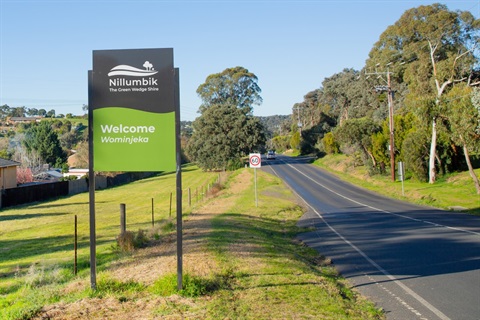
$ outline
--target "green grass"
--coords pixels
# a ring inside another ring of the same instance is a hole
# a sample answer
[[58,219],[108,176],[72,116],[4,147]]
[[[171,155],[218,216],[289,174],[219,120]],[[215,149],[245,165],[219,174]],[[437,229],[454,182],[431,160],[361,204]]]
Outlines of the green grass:
[[[57,287],[74,279],[74,218],[77,214],[78,228],[78,277],[87,277],[90,271],[89,262],[90,247],[89,242],[89,203],[88,192],[52,201],[27,205],[0,211],[0,319],[16,319],[20,313],[28,314],[45,303],[54,301],[47,289],[46,294],[39,294],[38,287]],[[155,222],[167,233],[174,230],[170,214],[170,193],[173,193],[172,210],[173,218],[176,212],[175,189],[175,174],[166,174],[110,189],[95,192],[96,211],[97,268],[99,272],[106,269],[112,261],[119,259],[119,253],[116,249],[116,238],[120,231],[120,203],[126,204],[127,219],[127,230],[135,231],[152,228],[152,197],[154,201]],[[217,180],[219,174],[202,172],[196,167],[190,165],[184,167],[182,183],[185,196],[183,200],[183,213],[187,214],[192,210],[188,205],[186,194],[188,189],[206,189],[207,184]],[[60,278],[51,276],[58,272],[64,275]],[[29,278],[38,278],[32,282]],[[32,293],[37,298],[31,299]]]
[[[364,166],[354,167],[350,165],[350,159],[344,155],[330,155],[323,158],[316,160],[315,164],[335,174],[341,178],[352,183],[387,196],[408,201],[419,204],[426,205],[448,210],[453,207],[463,207],[465,212],[476,215],[480,215],[480,195],[476,194],[475,186],[468,172],[454,173],[439,177],[435,184],[431,184],[420,182],[407,178],[404,182],[404,197],[402,194],[402,183],[399,181],[392,182],[390,175],[377,175],[369,177]],[[475,169],[476,175],[480,178],[480,169]]]
[[[297,205],[291,191],[277,178],[260,171],[257,175],[258,207],[254,205],[253,170],[242,169],[230,174],[230,179],[222,182],[226,190],[213,200],[230,204],[228,210],[212,219],[213,230],[207,237],[207,251],[213,255],[218,269],[208,276],[185,274],[182,292],[176,290],[176,274],[172,272],[160,277],[151,285],[113,278],[109,270],[113,262],[123,259],[133,259],[133,255],[119,251],[115,241],[119,233],[119,203],[125,203],[127,210],[127,230],[135,233],[139,230],[151,230],[151,198],[155,205],[155,238],[175,231],[174,219],[170,215],[170,194],[173,193],[172,213],[175,217],[175,174],[165,174],[118,187],[96,192],[97,268],[97,290],[80,286],[77,290],[70,289],[77,283],[87,283],[90,275],[89,256],[88,194],[81,194],[52,201],[0,211],[0,319],[30,319],[44,306],[57,302],[70,303],[80,300],[113,298],[121,303],[155,299],[157,302],[151,316],[178,318],[235,319],[381,319],[385,316],[374,305],[357,294],[318,253],[295,240],[295,235],[306,230],[297,227],[296,223],[304,211]],[[441,207],[456,205],[464,206],[474,213],[478,211],[480,201],[466,173],[441,178],[436,185],[406,181],[405,190],[408,200]],[[320,159],[317,164],[333,170],[345,179],[388,195],[401,198],[401,184],[382,176],[367,179],[363,167],[344,167],[345,156]],[[199,193],[205,192],[207,186],[218,179],[218,173],[201,172],[196,166],[185,166],[183,172],[183,211],[186,216],[193,210],[187,203],[187,189],[191,189],[193,208],[204,198]],[[73,223],[75,214],[78,218],[79,247],[78,252],[78,276],[73,276]],[[245,191],[229,192],[240,175],[246,171],[251,181]]]
[[[259,206],[255,206],[253,187],[253,170],[241,169],[231,174],[229,180],[223,182],[227,190],[212,201],[228,203],[230,208],[212,220],[213,230],[207,237],[207,251],[213,254],[218,269],[209,276],[184,275],[183,289],[179,292],[176,288],[176,273],[166,273],[149,286],[131,280],[125,281],[114,278],[109,271],[112,261],[134,258],[117,250],[115,239],[119,232],[119,203],[125,203],[127,207],[127,229],[133,231],[151,228],[151,198],[155,198],[155,214],[160,234],[171,232],[174,226],[169,218],[170,192],[175,190],[175,174],[168,174],[154,177],[111,189],[96,192],[97,238],[97,290],[80,286],[75,291],[76,283],[84,283],[89,279],[88,212],[88,194],[83,194],[44,203],[21,207],[0,212],[0,319],[28,319],[35,315],[42,307],[56,302],[71,303],[93,299],[96,305],[109,298],[121,303],[126,302],[156,301],[152,316],[177,318],[236,319],[313,318],[320,319],[380,319],[384,316],[372,304],[356,294],[331,266],[321,263],[317,252],[295,241],[295,235],[306,230],[297,227],[296,222],[304,210],[294,203],[295,198],[279,179],[262,172],[258,173]],[[218,178],[218,173],[202,172],[193,166],[186,166],[183,175],[183,189],[203,189]],[[79,275],[73,276],[73,217],[76,213],[79,219]],[[250,177],[248,188],[241,192],[229,192],[228,186],[246,170]],[[184,198],[184,213],[188,215],[191,211]],[[124,315],[122,305],[117,314]],[[92,320],[101,315],[90,314]]]
[[292,202],[293,197],[290,191],[284,187],[280,180],[263,173],[258,173],[258,187],[260,191],[259,204],[256,208],[253,199],[253,188],[250,188],[240,196],[229,211],[213,219],[214,230],[209,239],[210,250],[214,252],[223,269],[232,275],[228,286],[221,287],[217,295],[207,306],[211,319],[266,319],[305,318],[328,319],[376,319],[382,317],[381,312],[370,303],[358,297],[337,274],[332,267],[316,263],[318,256],[318,252],[294,242],[294,236],[304,230],[297,227],[296,223],[303,213],[303,209]]

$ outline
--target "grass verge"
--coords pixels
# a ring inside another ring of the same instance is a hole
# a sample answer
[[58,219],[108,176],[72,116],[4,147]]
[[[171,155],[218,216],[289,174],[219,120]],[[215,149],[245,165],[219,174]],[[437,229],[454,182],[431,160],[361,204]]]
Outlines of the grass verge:
[[[403,183],[404,193],[402,195],[402,183],[399,181],[392,182],[389,175],[381,175],[369,176],[363,166],[358,167],[353,166],[349,157],[345,155],[329,155],[315,161],[314,164],[333,173],[342,179],[362,187],[390,197],[407,201],[414,203],[435,207],[447,210],[460,210],[473,215],[480,215],[480,195],[476,194],[475,186],[468,172],[455,173],[446,175],[437,179],[436,184],[430,184],[416,181],[413,179],[408,179]],[[480,177],[480,169],[475,169],[476,175]]]

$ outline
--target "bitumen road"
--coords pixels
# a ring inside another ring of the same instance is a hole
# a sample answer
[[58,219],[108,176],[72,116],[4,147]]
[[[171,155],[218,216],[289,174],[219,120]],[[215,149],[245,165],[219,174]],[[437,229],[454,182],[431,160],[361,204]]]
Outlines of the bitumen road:
[[[382,308],[388,319],[425,319],[480,320],[480,217],[416,205],[382,196],[350,184],[309,163],[309,158],[294,158],[279,156],[274,160],[263,159],[261,169],[280,177],[296,194],[308,209],[298,224],[305,227],[314,227],[314,231],[299,235],[300,239],[323,255],[331,259],[336,268],[349,282],[351,286]],[[401,195],[401,183],[397,184]]]

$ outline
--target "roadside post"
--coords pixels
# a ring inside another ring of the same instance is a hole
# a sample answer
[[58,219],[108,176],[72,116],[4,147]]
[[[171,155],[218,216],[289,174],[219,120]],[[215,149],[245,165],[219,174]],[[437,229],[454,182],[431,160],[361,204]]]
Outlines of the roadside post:
[[249,155],[249,160],[250,168],[253,168],[254,170],[254,176],[255,196],[255,206],[258,207],[258,203],[257,186],[257,176],[256,169],[261,167],[261,154],[259,153],[253,153]]
[[404,182],[405,172],[404,163],[402,162],[398,162],[398,170],[399,180],[401,181],[402,185],[402,196],[405,196],[404,189]]

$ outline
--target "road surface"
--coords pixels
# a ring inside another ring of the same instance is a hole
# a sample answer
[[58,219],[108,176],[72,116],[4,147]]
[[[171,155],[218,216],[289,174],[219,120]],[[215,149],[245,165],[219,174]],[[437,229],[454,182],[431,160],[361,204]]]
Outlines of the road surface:
[[306,204],[308,211],[298,224],[307,227],[315,226],[315,231],[302,234],[299,238],[323,255],[330,258],[337,269],[360,293],[369,298],[385,311],[387,319],[429,319],[480,320],[480,217],[419,206],[380,196],[342,181],[330,174],[308,163],[308,158],[293,158],[279,156],[274,160],[262,160],[262,170],[276,175],[285,181]]

